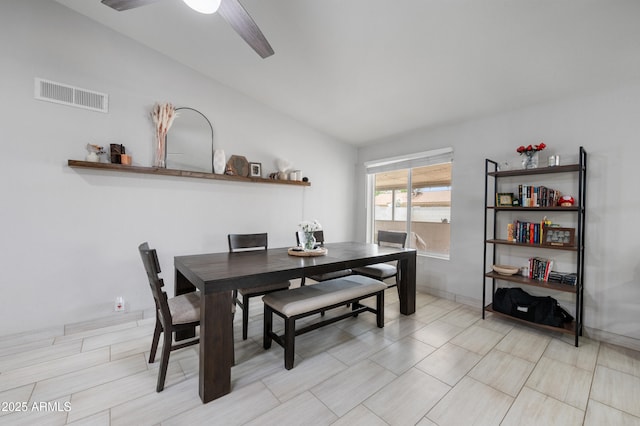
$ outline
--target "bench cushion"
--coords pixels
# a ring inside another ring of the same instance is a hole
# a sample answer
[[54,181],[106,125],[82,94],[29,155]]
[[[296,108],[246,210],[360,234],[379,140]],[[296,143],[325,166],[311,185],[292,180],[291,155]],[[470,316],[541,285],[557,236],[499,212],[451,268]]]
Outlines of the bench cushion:
[[346,277],[334,279],[307,286],[271,293],[263,297],[263,302],[274,310],[288,317],[298,315],[316,310],[384,290],[388,287],[380,281],[368,277],[352,275]]

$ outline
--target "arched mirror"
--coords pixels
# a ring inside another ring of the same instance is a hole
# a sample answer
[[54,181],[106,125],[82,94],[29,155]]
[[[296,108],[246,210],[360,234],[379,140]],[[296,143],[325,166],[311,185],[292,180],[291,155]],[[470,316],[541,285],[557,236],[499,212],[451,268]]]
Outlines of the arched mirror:
[[199,111],[189,107],[176,108],[177,115],[167,135],[166,158],[166,168],[172,169],[213,173],[213,129],[211,124],[207,117]]

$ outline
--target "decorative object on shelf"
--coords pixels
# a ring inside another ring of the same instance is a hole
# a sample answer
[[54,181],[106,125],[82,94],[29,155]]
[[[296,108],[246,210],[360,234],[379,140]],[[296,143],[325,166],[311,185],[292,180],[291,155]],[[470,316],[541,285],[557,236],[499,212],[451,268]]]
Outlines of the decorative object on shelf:
[[551,167],[559,166],[560,164],[560,156],[558,155],[553,155],[548,157],[548,166]]
[[543,141],[536,145],[521,146],[517,148],[517,152],[521,155],[524,155],[522,163],[522,167],[525,169],[533,169],[538,167],[538,152],[544,150],[546,146]]
[[249,176],[249,163],[244,156],[232,155],[227,162],[227,166],[225,174],[247,177]]
[[165,168],[166,166],[166,139],[167,133],[173,122],[176,116],[175,109],[171,103],[155,104],[151,113],[151,116],[156,128],[155,154],[154,167]]
[[512,207],[513,205],[514,194],[512,193],[497,193],[496,196],[496,207]]
[[226,169],[226,160],[225,151],[221,149],[215,149],[214,152],[213,166],[213,170],[215,174],[224,174]]
[[86,157],[86,161],[93,162],[100,162],[100,156],[106,153],[104,151],[102,146],[97,145],[93,144],[87,144],[86,148],[88,152],[87,156]]
[[289,180],[297,181],[301,181],[302,178],[300,170],[292,170],[289,174]]
[[508,276],[516,274],[520,269],[520,268],[514,266],[506,265],[492,265],[492,269],[498,274]]
[[113,164],[121,164],[121,155],[125,153],[125,149],[124,145],[120,144],[112,144],[114,143],[110,144],[110,162]]
[[316,220],[312,221],[304,221],[299,224],[300,229],[303,231],[304,237],[303,246],[305,251],[312,250],[316,247],[315,246],[316,240],[314,236],[314,232],[317,231],[322,230],[321,224]]
[[184,106],[175,108],[175,120],[166,138],[166,144],[165,167],[172,169],[213,173],[214,149],[214,137],[213,126],[207,117],[201,112],[193,108]]
[[277,178],[280,179],[285,180],[288,178],[288,174],[291,169],[292,169],[292,165],[288,160],[284,159],[277,159],[276,162],[276,166],[278,171]]
[[131,155],[125,154],[121,154],[120,156],[121,164],[124,165],[131,165],[132,161]]
[[502,162],[497,165],[497,170],[500,171],[506,171],[511,170],[511,168],[510,164],[506,161]]
[[262,177],[262,172],[261,163],[254,162],[250,162],[252,163],[249,163],[250,173],[250,177]]
[[570,207],[574,205],[575,201],[573,197],[569,195],[564,195],[563,197],[562,195],[558,201],[558,205],[562,207]]

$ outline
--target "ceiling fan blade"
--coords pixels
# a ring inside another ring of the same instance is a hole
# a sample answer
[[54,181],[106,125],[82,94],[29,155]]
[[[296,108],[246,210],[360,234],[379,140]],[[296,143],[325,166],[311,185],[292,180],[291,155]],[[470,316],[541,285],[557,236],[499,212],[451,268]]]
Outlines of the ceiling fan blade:
[[263,58],[273,55],[274,51],[257,25],[238,0],[222,0],[218,12],[243,39]]
[[101,3],[118,11],[123,11],[143,6],[160,1],[158,0],[102,0]]

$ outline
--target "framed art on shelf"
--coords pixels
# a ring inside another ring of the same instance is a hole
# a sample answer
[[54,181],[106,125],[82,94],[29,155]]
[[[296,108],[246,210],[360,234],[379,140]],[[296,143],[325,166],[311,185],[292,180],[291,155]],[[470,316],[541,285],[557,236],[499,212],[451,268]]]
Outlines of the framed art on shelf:
[[543,235],[542,245],[552,246],[569,247],[575,247],[575,228],[549,227],[543,227]]
[[249,165],[250,173],[250,177],[262,177],[261,164],[262,163],[251,162]]
[[513,193],[496,193],[496,207],[511,207],[513,204]]

